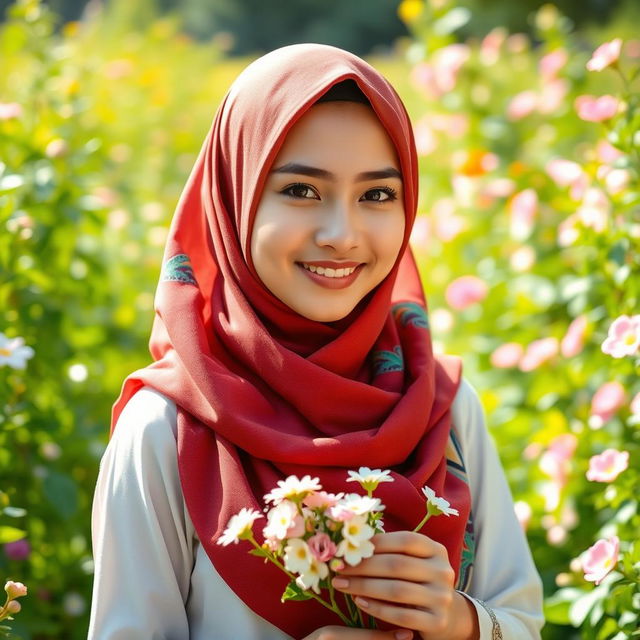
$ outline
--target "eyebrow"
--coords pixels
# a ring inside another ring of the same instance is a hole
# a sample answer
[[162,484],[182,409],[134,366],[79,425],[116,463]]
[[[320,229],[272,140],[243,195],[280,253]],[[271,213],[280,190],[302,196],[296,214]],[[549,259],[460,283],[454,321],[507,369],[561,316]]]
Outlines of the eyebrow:
[[[326,170],[297,163],[290,162],[277,168],[272,169],[270,173],[277,173],[300,174],[332,181],[336,181],[336,175],[331,172]],[[392,167],[388,167],[384,169],[362,172],[356,175],[355,180],[357,182],[368,181],[389,178],[396,178],[402,180],[402,175],[398,170]]]

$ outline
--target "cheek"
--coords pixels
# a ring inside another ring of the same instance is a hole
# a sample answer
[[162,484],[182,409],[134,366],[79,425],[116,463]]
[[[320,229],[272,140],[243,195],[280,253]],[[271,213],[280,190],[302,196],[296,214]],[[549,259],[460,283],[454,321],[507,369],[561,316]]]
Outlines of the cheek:
[[376,249],[380,260],[390,267],[395,261],[402,245],[404,239],[405,223],[404,213],[392,216],[382,221],[377,233],[375,234],[376,242]]

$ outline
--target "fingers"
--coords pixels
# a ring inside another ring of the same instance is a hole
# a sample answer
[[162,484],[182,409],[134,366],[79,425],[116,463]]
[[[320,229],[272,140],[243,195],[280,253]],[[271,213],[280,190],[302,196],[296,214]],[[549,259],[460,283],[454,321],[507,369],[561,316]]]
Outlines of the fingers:
[[378,534],[372,537],[371,542],[374,544],[376,553],[402,553],[416,557],[427,558],[442,555],[447,553],[446,548],[438,542],[422,534],[408,531],[397,531],[388,533]]
[[421,607],[427,609],[438,609],[450,605],[451,595],[450,590],[438,585],[426,585],[401,580],[352,577],[348,579],[338,576],[332,582],[333,586],[340,591],[368,599],[371,598],[392,603],[397,603],[408,606]]
[[349,579],[355,576],[361,576],[396,579],[419,583],[433,583],[453,586],[455,579],[455,573],[449,563],[448,558],[434,557],[428,559],[405,555],[398,553],[375,553],[373,556],[362,561],[354,567],[346,567],[338,573],[338,577]]
[[326,626],[313,632],[311,635],[307,636],[304,640],[410,640],[414,636],[413,632],[406,629],[401,629],[393,631],[388,631],[361,629],[356,629],[338,626]]

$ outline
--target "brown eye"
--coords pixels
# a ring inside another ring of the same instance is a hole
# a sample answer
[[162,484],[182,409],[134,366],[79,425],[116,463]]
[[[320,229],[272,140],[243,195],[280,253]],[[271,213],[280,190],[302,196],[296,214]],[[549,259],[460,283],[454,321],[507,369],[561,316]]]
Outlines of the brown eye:
[[319,199],[312,188],[308,185],[301,183],[296,183],[285,188],[282,192],[284,194],[294,198],[311,199]]
[[384,202],[396,200],[397,196],[396,190],[390,187],[383,187],[369,190],[363,195],[372,197],[363,197],[363,199],[368,201],[375,202]]

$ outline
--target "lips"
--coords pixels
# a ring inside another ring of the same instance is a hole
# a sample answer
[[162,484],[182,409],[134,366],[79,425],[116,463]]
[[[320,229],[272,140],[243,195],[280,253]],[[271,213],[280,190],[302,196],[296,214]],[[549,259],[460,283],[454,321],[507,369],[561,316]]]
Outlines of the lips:
[[340,289],[345,288],[352,284],[358,276],[364,263],[352,262],[316,261],[311,262],[297,262],[296,264],[303,272],[308,277],[315,283],[330,289]]

